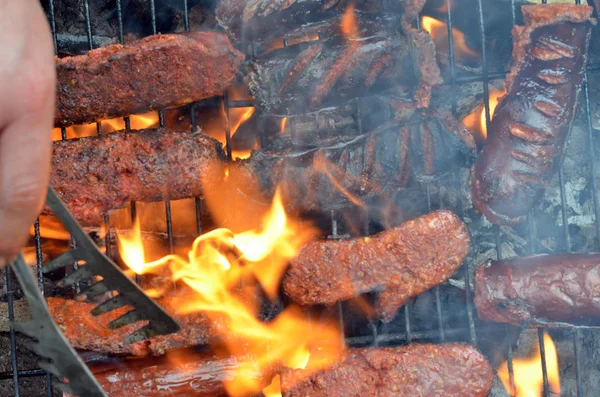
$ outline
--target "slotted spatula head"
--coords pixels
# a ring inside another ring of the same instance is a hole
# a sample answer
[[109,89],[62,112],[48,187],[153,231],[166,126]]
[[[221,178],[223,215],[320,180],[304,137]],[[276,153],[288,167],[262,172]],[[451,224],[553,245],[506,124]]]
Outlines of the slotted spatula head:
[[20,284],[30,309],[32,319],[24,323],[10,323],[13,329],[33,339],[24,345],[43,359],[37,363],[41,368],[68,383],[55,383],[56,387],[74,396],[87,397],[103,397],[107,396],[89,369],[70,345],[52,318],[45,300],[41,294],[33,277],[21,253],[11,266]]
[[70,233],[75,243],[75,247],[42,267],[43,273],[48,273],[70,264],[77,263],[81,264],[78,269],[59,282],[60,286],[68,286],[95,276],[99,276],[103,279],[79,293],[90,298],[98,296],[107,291],[117,291],[118,295],[104,302],[91,311],[94,316],[128,305],[135,308],[107,325],[112,330],[142,320],[147,320],[147,324],[124,339],[125,344],[142,341],[156,335],[173,333],[178,331],[179,327],[173,318],[162,309],[159,305],[146,295],[142,289],[123,273],[119,267],[98,249],[96,245],[83,230],[53,189],[49,187],[46,203]]

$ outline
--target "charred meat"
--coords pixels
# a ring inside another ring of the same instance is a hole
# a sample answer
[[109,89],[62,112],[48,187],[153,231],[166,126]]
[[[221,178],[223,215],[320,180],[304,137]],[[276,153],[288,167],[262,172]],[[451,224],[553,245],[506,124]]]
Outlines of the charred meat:
[[566,140],[571,128],[587,62],[587,53],[592,25],[596,23],[592,16],[592,7],[576,5],[554,4],[556,5],[522,6],[525,27],[515,27],[514,35],[515,39],[513,54],[515,64],[507,78],[507,95],[503,97],[496,109],[489,133],[488,141],[473,168],[471,186],[473,205],[491,221],[497,223],[516,223],[529,212],[542,195],[546,186],[561,164]]
[[283,200],[288,210],[303,213],[315,213],[352,206],[362,206],[366,200],[396,191],[404,187],[410,178],[428,181],[444,175],[458,165],[469,166],[475,154],[475,143],[468,131],[447,113],[415,112],[408,120],[386,123],[367,134],[326,140],[311,146],[255,151],[249,159],[238,162],[229,168],[232,173],[241,174],[250,180],[247,185],[259,185],[264,195],[263,201],[269,202],[278,187],[281,191]]
[[367,396],[390,397],[487,397],[491,389],[493,378],[492,369],[483,355],[474,347],[463,344],[412,344],[407,346],[391,348],[372,348],[352,349],[347,352],[341,361],[329,368],[307,376],[303,370],[289,370],[281,375],[282,396],[287,397],[352,397]]
[[243,54],[233,48],[225,34],[210,31],[150,36],[132,44],[125,45],[115,44],[93,50],[84,55],[57,59],[57,108],[54,122],[57,127],[86,123],[164,108],[181,106],[202,99],[221,94],[231,83],[244,58]]
[[66,299],[52,297],[47,300],[51,314],[65,336],[74,348],[112,354],[117,354],[138,356],[161,355],[171,349],[202,345],[216,339],[218,335],[225,335],[227,329],[223,324],[210,320],[204,315],[200,313],[195,313],[183,315],[176,312],[177,304],[174,298],[158,298],[157,303],[173,316],[182,329],[174,334],[156,336],[144,341],[127,345],[123,344],[123,339],[144,324],[138,322],[112,331],[106,325],[132,309],[126,306],[98,316],[94,316],[90,313],[96,305],[89,303]]
[[202,185],[210,186],[211,181],[221,177],[224,154],[219,142],[202,134],[161,129],[153,129],[122,133],[116,133],[100,137],[91,137],[54,142],[53,157],[50,182],[76,218],[84,224],[101,224],[104,215],[110,210],[124,207],[129,201],[157,201],[198,196],[202,190]]
[[248,84],[257,106],[273,114],[284,115],[301,114],[324,107],[342,103],[360,95],[399,86],[405,87],[406,95],[419,107],[427,107],[430,99],[431,87],[441,83],[440,72],[436,62],[434,45],[428,32],[410,29],[405,32],[381,28],[374,31],[366,33],[364,37],[351,38],[341,35],[336,35],[324,40],[303,43],[273,51],[253,61],[250,65]]
[[600,254],[566,254],[562,255],[543,255],[499,261],[491,261],[477,269],[475,280],[475,301],[479,317],[487,321],[501,322],[517,325],[527,325],[535,327],[559,327],[569,325],[600,325],[600,291],[598,287],[600,278]]
[[407,222],[401,225],[373,236],[336,241],[315,241],[304,246],[296,258],[292,261],[283,281],[283,290],[291,300],[302,305],[330,305],[342,300],[346,300],[363,293],[382,290],[376,308],[378,315],[385,321],[391,320],[398,308],[411,298],[447,280],[461,265],[469,251],[470,238],[467,228],[455,214],[446,210],[440,210]]
[[341,14],[351,5],[363,12],[377,13],[386,12],[393,12],[397,14],[403,14],[405,21],[410,22],[416,18],[424,6],[425,0],[402,0],[398,1],[382,0],[361,0],[357,1],[341,0],[326,1],[318,0],[292,0],[284,2],[269,0],[220,0],[216,12],[218,22],[234,40],[254,41],[283,36],[287,31],[295,29],[307,24],[314,23],[334,17]]

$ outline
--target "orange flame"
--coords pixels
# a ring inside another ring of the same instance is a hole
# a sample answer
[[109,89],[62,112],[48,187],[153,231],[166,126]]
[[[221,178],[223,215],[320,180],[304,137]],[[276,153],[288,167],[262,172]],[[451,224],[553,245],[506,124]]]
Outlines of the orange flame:
[[[130,129],[135,130],[156,127],[159,125],[159,120],[158,113],[154,111],[147,113],[129,116],[130,120]],[[96,122],[91,124],[77,125],[71,126],[66,128],[66,134],[68,139],[92,136],[96,136],[98,133]],[[113,119],[101,120],[102,133],[104,134],[126,129],[124,118],[117,118]],[[52,136],[53,140],[62,140],[61,128],[54,128],[52,131]]]
[[359,37],[359,32],[357,19],[355,13],[355,6],[352,2],[351,4],[347,6],[342,18],[340,27],[343,34],[349,39],[355,39]]
[[[127,239],[119,235],[119,248],[123,261],[138,274],[156,273],[168,267],[173,281],[184,281],[195,293],[181,298],[177,305],[181,313],[202,312],[215,321],[226,322],[228,333],[223,339],[228,355],[233,355],[241,361],[225,386],[231,396],[244,396],[260,392],[265,385],[261,378],[272,376],[275,369],[280,365],[293,368],[308,367],[307,374],[331,364],[331,360],[339,356],[343,349],[338,324],[312,324],[302,310],[295,306],[289,306],[270,323],[263,323],[257,317],[260,305],[258,293],[261,289],[273,301],[276,297],[287,263],[299,253],[301,246],[316,235],[315,229],[287,217],[278,190],[271,206],[262,219],[262,227],[237,233],[225,228],[216,229],[197,238],[186,258],[170,255],[153,262],[144,263],[144,251],[139,234]],[[315,350],[319,351],[315,358],[310,355]],[[263,376],[255,376],[257,368]]]
[[[536,343],[536,350],[529,358],[521,359],[513,359],[513,368],[515,387],[515,397],[534,397],[542,395],[543,389],[543,378],[541,356],[539,347]],[[558,358],[554,342],[548,334],[544,333],[544,337],[545,357],[549,384],[552,390],[556,395],[560,395],[560,383],[558,365]],[[504,362],[498,369],[498,375],[506,389],[510,393],[511,388],[508,369],[508,363]]]
[[[423,16],[421,22],[421,27],[431,35],[438,50],[448,53],[449,49],[447,24],[430,16]],[[453,46],[456,59],[462,61],[470,61],[479,57],[479,54],[475,51],[469,48],[466,42],[466,38],[463,32],[453,27],[452,32]]]
[[285,129],[288,117],[284,117],[281,119],[281,123],[280,132],[283,134],[285,131]]
[[[475,136],[477,142],[481,144],[487,140],[487,126],[484,102],[479,105],[473,111],[462,120],[463,125]],[[507,93],[505,89],[497,90],[499,89],[491,89],[489,93],[490,121],[493,119],[494,113],[501,97]]]

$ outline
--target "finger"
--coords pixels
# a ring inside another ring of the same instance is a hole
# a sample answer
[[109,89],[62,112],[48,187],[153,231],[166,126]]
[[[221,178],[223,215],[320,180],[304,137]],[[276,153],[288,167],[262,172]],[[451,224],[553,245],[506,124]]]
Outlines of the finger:
[[52,144],[50,136],[51,128],[52,110],[40,109],[40,113],[50,113],[50,115],[25,116],[16,120],[7,126],[0,134],[0,257],[4,258],[4,263],[0,263],[0,267],[14,257],[25,242],[30,227],[42,209],[48,182]]

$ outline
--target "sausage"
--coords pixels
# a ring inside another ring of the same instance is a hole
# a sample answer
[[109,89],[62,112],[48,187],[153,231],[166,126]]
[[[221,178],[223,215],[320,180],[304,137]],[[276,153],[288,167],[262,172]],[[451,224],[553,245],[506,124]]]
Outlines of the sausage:
[[475,295],[474,299],[479,316],[482,320],[537,327],[558,327],[570,325],[596,326],[600,325],[600,254],[565,254],[561,255],[542,255],[499,261],[490,261],[477,269],[475,279]]
[[362,293],[382,290],[376,308],[378,315],[385,321],[390,321],[399,307],[409,299],[447,280],[461,265],[469,251],[470,238],[467,228],[457,216],[448,210],[438,210],[373,236],[336,241],[313,241],[303,247],[296,258],[292,260],[283,280],[283,290],[291,300],[302,305],[330,305],[342,300],[350,299]]
[[137,42],[126,45],[115,44],[95,49],[84,55],[56,59],[57,83],[57,93],[55,127],[86,123],[171,107],[178,107],[202,99],[221,94],[232,82],[245,55],[233,48],[225,34],[209,31],[193,33],[157,35],[147,37]]
[[486,359],[475,347],[459,343],[437,344],[413,344],[401,347],[352,349],[346,352],[342,360],[327,369],[309,375],[302,370],[298,370],[283,372],[281,376],[282,397],[352,397],[367,396],[390,397],[486,397],[490,393],[493,379],[492,369]]
[[546,186],[561,165],[566,139],[570,131],[586,67],[587,53],[592,26],[596,21],[591,17],[592,8],[587,6],[555,4],[553,5],[522,6],[525,27],[514,27],[514,64],[506,80],[508,94],[503,97],[497,107],[491,124],[487,143],[472,169],[471,188],[473,205],[494,223],[515,223],[521,220],[541,197]]
[[90,137],[54,142],[53,154],[50,182],[77,220],[87,225],[97,225],[102,224],[103,217],[109,210],[121,208],[131,201],[158,201],[199,196],[203,187],[210,188],[211,182],[223,176],[224,153],[219,142],[202,134],[170,130],[159,128],[125,133],[121,132],[99,137]]

